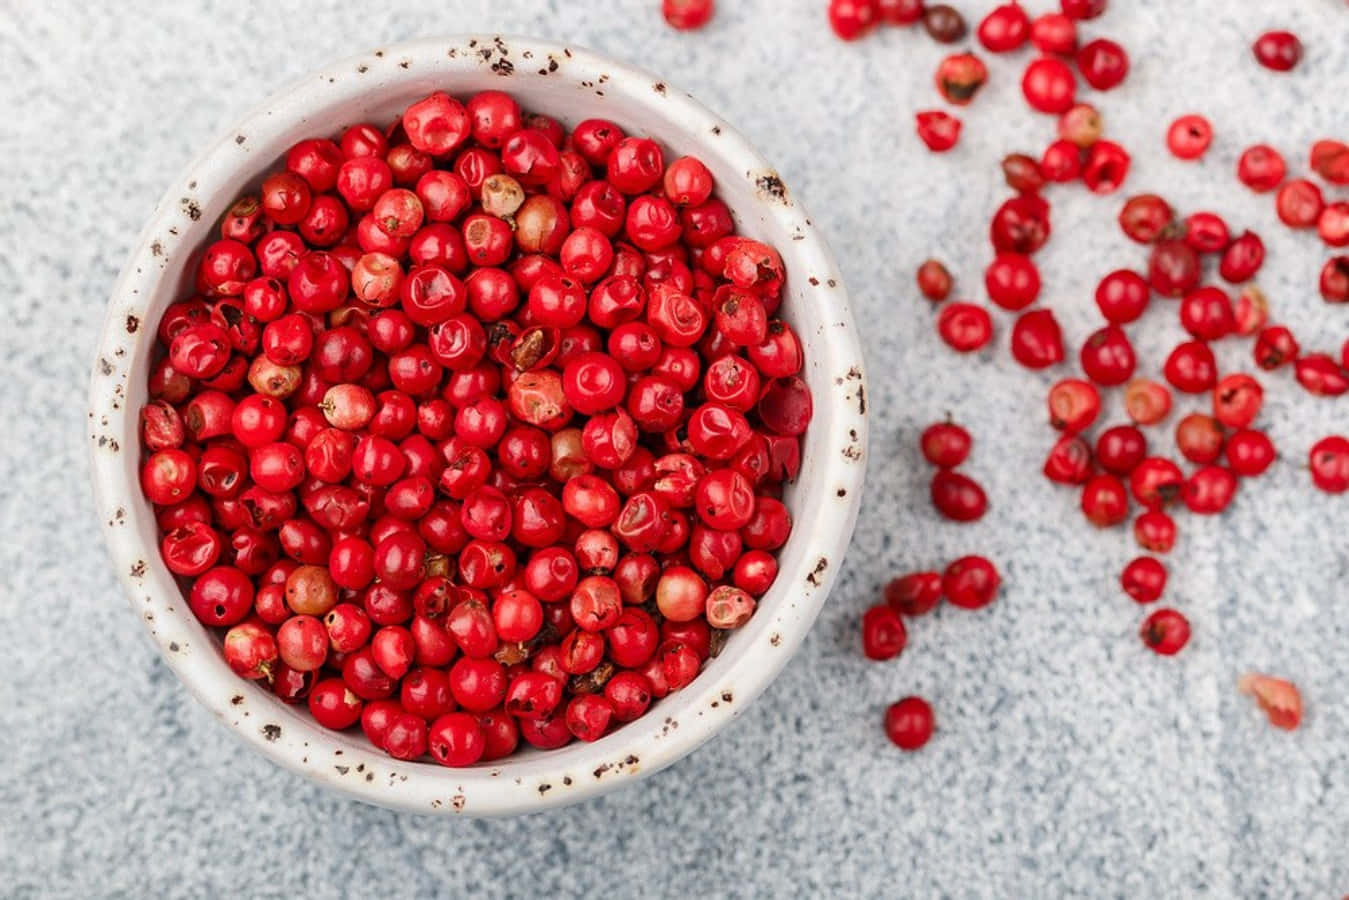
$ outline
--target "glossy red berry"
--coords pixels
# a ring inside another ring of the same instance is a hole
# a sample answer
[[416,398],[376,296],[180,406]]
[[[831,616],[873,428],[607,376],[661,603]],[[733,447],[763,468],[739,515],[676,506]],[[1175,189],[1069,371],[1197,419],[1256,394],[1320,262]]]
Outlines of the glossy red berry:
[[1224,425],[1233,429],[1242,429],[1248,427],[1257,416],[1263,403],[1264,391],[1259,382],[1250,375],[1242,374],[1232,374],[1222,378],[1214,388],[1213,397],[1214,416]]
[[928,299],[934,302],[944,301],[949,295],[953,286],[953,279],[946,267],[940,262],[934,259],[928,259],[921,264],[917,271],[916,279],[920,292]]
[[1031,41],[1040,52],[1062,55],[1073,55],[1077,48],[1076,24],[1072,18],[1061,13],[1047,13],[1038,17],[1032,22],[1030,35]]
[[966,429],[953,422],[948,421],[931,425],[923,431],[920,437],[920,448],[927,463],[946,469],[954,468],[962,464],[969,455],[972,445],[972,437]]
[[1319,281],[1319,289],[1324,302],[1338,304],[1349,303],[1349,256],[1341,255],[1327,260],[1321,271]]
[[1338,396],[1349,392],[1349,373],[1336,362],[1330,355],[1323,353],[1313,353],[1299,357],[1295,363],[1295,374],[1300,385],[1310,393],[1321,396]]
[[1148,445],[1146,437],[1137,427],[1130,425],[1116,425],[1102,431],[1096,441],[1096,461],[1109,473],[1120,476],[1127,476],[1146,457]]
[[1155,243],[1168,229],[1174,218],[1173,210],[1163,198],[1154,194],[1143,194],[1128,198],[1118,216],[1118,221],[1123,232],[1132,240],[1143,244]]
[[1011,334],[1011,351],[1014,358],[1022,365],[1035,370],[1047,368],[1063,361],[1065,357],[1061,330],[1051,310],[1039,309],[1024,312],[1016,319]]
[[1166,139],[1167,147],[1174,156],[1183,160],[1194,160],[1202,157],[1212,143],[1213,135],[1212,125],[1203,115],[1189,114],[1180,117],[1173,121],[1168,130]]
[[1314,443],[1309,453],[1309,467],[1313,482],[1317,488],[1328,493],[1339,494],[1349,490],[1349,439],[1333,434]]
[[952,349],[962,353],[974,352],[985,346],[992,340],[993,334],[992,320],[987,310],[974,304],[965,302],[955,302],[943,307],[938,317],[937,325],[939,335]]
[[927,614],[939,604],[942,596],[942,579],[940,573],[926,571],[907,574],[891,580],[884,588],[884,598],[886,603],[898,613],[908,616],[917,616]]
[[1078,50],[1076,61],[1084,79],[1094,88],[1102,91],[1111,89],[1121,83],[1127,76],[1129,69],[1129,58],[1124,48],[1117,43],[1108,39],[1098,38],[1084,45]]
[[979,609],[993,602],[1001,586],[1001,577],[995,565],[986,557],[975,555],[968,555],[955,560],[948,565],[942,574],[942,592],[949,603],[964,609]]
[[1135,559],[1126,565],[1121,575],[1121,584],[1125,592],[1138,603],[1143,604],[1154,602],[1162,597],[1167,581],[1167,572],[1165,566],[1153,557],[1142,556]]
[[662,13],[667,24],[678,30],[696,30],[705,26],[713,17],[715,10],[714,0],[662,0]]
[[1315,227],[1326,204],[1321,189],[1308,179],[1296,178],[1286,182],[1279,188],[1276,198],[1276,212],[1283,223],[1292,228],[1308,228]]
[[1185,295],[1179,306],[1179,316],[1182,327],[1197,339],[1205,341],[1219,340],[1236,330],[1235,313],[1229,296],[1220,288],[1206,286]]
[[916,113],[915,118],[916,133],[929,150],[940,153],[950,150],[959,141],[962,125],[960,120],[940,110],[929,110]]
[[1277,451],[1272,441],[1265,432],[1249,429],[1242,429],[1231,435],[1226,441],[1225,452],[1228,468],[1235,474],[1242,477],[1253,477],[1263,474],[1277,457]]
[[1103,474],[1091,478],[1084,486],[1081,497],[1081,508],[1088,521],[1099,528],[1111,527],[1127,520],[1129,513],[1129,501],[1125,487],[1118,477],[1108,474]]
[[1183,493],[1184,503],[1195,514],[1211,515],[1220,513],[1230,504],[1238,488],[1238,481],[1236,475],[1224,466],[1211,465],[1200,469],[1193,473],[1186,482]]
[[930,490],[931,502],[944,517],[959,522],[967,522],[974,521],[982,517],[988,508],[988,500],[983,489],[976,481],[958,472],[943,469],[936,472],[932,479]]
[[904,649],[907,641],[907,633],[903,622],[898,613],[889,605],[882,604],[871,607],[864,615],[862,622],[862,632],[863,652],[871,660],[887,660],[899,656]]
[[1232,242],[1223,253],[1220,263],[1219,272],[1224,279],[1231,283],[1241,283],[1253,277],[1263,264],[1265,253],[1264,243],[1254,232],[1246,231]]
[[1150,300],[1150,290],[1146,280],[1134,271],[1122,269],[1112,272],[1102,279],[1095,290],[1095,301],[1103,316],[1112,324],[1125,324],[1137,320],[1146,309]]
[[934,715],[930,705],[924,699],[914,696],[908,696],[887,707],[884,718],[884,727],[887,737],[899,748],[906,751],[914,751],[925,745],[930,739],[935,727]]
[[1224,220],[1216,214],[1208,211],[1200,211],[1187,216],[1183,223],[1184,227],[1183,242],[1197,253],[1219,253],[1226,249],[1231,241],[1230,231]]
[[1176,389],[1186,393],[1200,393],[1210,389],[1217,383],[1217,365],[1213,352],[1206,343],[1191,340],[1181,343],[1169,355],[1163,368],[1166,379]]
[[1092,453],[1087,442],[1077,435],[1068,434],[1061,437],[1051,449],[1042,468],[1043,474],[1051,481],[1064,484],[1082,484],[1091,476]]
[[985,271],[985,285],[991,300],[1000,307],[1013,311],[1020,310],[1033,303],[1040,293],[1041,283],[1039,271],[1030,257],[1017,253],[999,253]]
[[1140,629],[1140,636],[1145,645],[1160,655],[1173,656],[1186,645],[1190,637],[1191,630],[1188,620],[1180,613],[1172,609],[1165,608],[1156,610],[1145,619]]
[[862,37],[872,30],[878,23],[880,13],[877,0],[830,0],[827,11],[829,23],[836,36],[845,41],[853,41]]
[[1301,351],[1300,346],[1288,328],[1284,326],[1269,326],[1259,332],[1253,350],[1255,364],[1264,370],[1271,371],[1297,359]]
[[1134,523],[1134,535],[1139,546],[1152,553],[1169,553],[1174,547],[1177,535],[1177,530],[1174,520],[1162,511],[1147,511],[1139,516]]
[[1291,32],[1274,30],[1266,32],[1259,36],[1252,46],[1253,54],[1259,63],[1269,69],[1282,72],[1292,70],[1301,59],[1303,54],[1303,47],[1296,35]]
[[1076,81],[1072,71],[1065,63],[1055,57],[1042,57],[1031,62],[1024,71],[1021,84],[1023,94],[1032,108],[1043,113],[1059,114],[1069,110],[1075,101]]
[[980,23],[977,29],[978,40],[990,52],[1001,53],[1014,50],[1026,43],[1030,36],[1031,24],[1029,17],[1019,3],[1013,2],[996,6]]
[[1248,147],[1238,159],[1237,172],[1238,179],[1250,189],[1259,193],[1267,192],[1277,187],[1283,180],[1288,169],[1283,157],[1277,150],[1268,145],[1261,144]]
[[1088,337],[1080,351],[1079,360],[1084,373],[1095,383],[1107,386],[1123,384],[1132,376],[1137,360],[1132,345],[1123,330],[1116,326],[1110,325],[1098,330]]
[[1051,233],[1050,206],[1044,199],[1033,193],[1027,193],[1005,200],[995,213],[990,225],[990,239],[996,251],[1032,254],[1045,244]]

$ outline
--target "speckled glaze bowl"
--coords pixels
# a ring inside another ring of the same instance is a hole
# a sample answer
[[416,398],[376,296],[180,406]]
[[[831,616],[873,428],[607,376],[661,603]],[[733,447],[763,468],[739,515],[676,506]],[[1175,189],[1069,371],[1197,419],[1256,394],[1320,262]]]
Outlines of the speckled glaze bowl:
[[[565,45],[488,35],[451,37],[390,46],[311,74],[270,99],[212,145],[164,194],[112,293],[92,375],[88,425],[97,508],[113,563],[137,613],[173,670],[198,700],[255,750],[296,773],[369,803],[415,812],[485,816],[515,814],[568,803],[615,789],[671,764],[728,724],[769,684],[800,645],[826,597],[853,533],[865,468],[866,408],[861,353],[844,288],[827,246],[773,169],[727,124],[665,81],[610,59]],[[197,622],[157,551],[154,515],[138,486],[138,410],[144,401],[157,321],[168,304],[188,291],[197,254],[234,198],[257,183],[295,141],[361,121],[387,122],[409,103],[436,89],[463,96],[488,88],[512,92],[526,109],[542,110],[571,124],[598,115],[662,142],[673,155],[696,154],[710,167],[742,233],[767,241],[782,252],[788,275],[784,314],[805,342],[807,379],[815,399],[815,418],[805,438],[802,472],[785,496],[796,526],[780,557],[780,575],[754,615],[690,686],[656,703],[647,715],[599,740],[545,752],[527,750],[505,760],[459,769],[394,760],[371,746],[357,730],[337,734],[319,727],[304,708],[289,708],[263,687],[236,677],[224,663],[218,639]]]

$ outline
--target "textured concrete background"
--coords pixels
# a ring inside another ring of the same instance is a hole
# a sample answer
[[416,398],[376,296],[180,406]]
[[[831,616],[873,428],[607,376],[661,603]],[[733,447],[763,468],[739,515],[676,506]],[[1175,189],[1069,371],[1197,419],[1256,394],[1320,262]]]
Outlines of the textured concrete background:
[[[0,447],[0,895],[329,896],[375,894],[570,895],[1099,896],[1339,896],[1349,890],[1349,710],[1345,706],[1349,505],[1313,492],[1301,464],[1312,439],[1349,423],[1345,405],[1304,397],[1284,374],[1269,377],[1265,420],[1287,457],[1216,521],[1183,520],[1169,598],[1192,618],[1196,637],[1178,659],[1153,658],[1134,637],[1140,614],[1114,583],[1134,549],[1127,533],[1084,529],[1072,496],[1035,475],[1052,435],[1043,423],[1042,392],[1054,375],[1022,372],[1005,354],[1005,314],[997,354],[959,361],[934,339],[930,312],[911,287],[914,265],[932,252],[953,263],[964,295],[980,298],[987,216],[1003,193],[994,161],[1009,148],[1042,148],[1053,127],[1019,102],[1016,76],[1026,57],[992,60],[993,81],[968,112],[961,148],[940,159],[921,151],[911,129],[913,110],[937,105],[930,75],[944,51],[915,31],[891,31],[850,47],[831,39],[818,1],[727,0],[712,28],[692,36],[666,30],[652,0],[460,0],[387,4],[213,2],[82,4],[0,0],[0,282]],[[658,71],[739,125],[775,164],[834,244],[866,334],[874,415],[869,496],[843,578],[801,654],[754,708],[702,751],[642,785],[582,806],[508,822],[428,821],[339,800],[249,754],[189,698],[151,649],[107,567],[88,501],[82,425],[87,370],[108,289],[160,191],[196,151],[274,87],[324,62],[396,40],[459,30],[505,30],[576,41]],[[1127,191],[1161,190],[1183,209],[1210,208],[1263,233],[1271,253],[1260,283],[1307,346],[1339,347],[1349,310],[1324,307],[1313,288],[1322,255],[1312,239],[1277,228],[1270,198],[1249,196],[1230,175],[1241,146],[1264,138],[1300,161],[1311,138],[1344,135],[1349,13],[1340,0],[1269,4],[1254,0],[1120,0],[1085,32],[1119,38],[1133,54],[1134,74],[1112,95],[1087,94],[1135,156]],[[856,620],[887,575],[973,550],[999,559],[1009,585],[996,605],[976,615],[948,609],[915,624],[903,659],[869,666],[857,651]],[[1095,325],[1090,289],[1105,271],[1144,260],[1111,223],[1121,199],[1053,190],[1055,237],[1040,256],[1047,291],[1074,345]],[[948,409],[976,430],[971,470],[988,486],[996,512],[972,527],[939,523],[929,505],[914,436]],[[1277,734],[1232,687],[1249,666],[1296,678],[1310,703],[1303,731]],[[904,757],[886,743],[877,723],[884,704],[911,691],[932,699],[941,730],[925,752]],[[1306,64],[1291,78],[1257,69],[1246,47],[1271,25],[1295,26],[1309,45]],[[1209,114],[1219,135],[1205,163],[1179,164],[1161,149],[1165,122],[1189,110]],[[1181,333],[1165,303],[1133,335],[1153,372]],[[1227,366],[1243,362],[1247,346],[1222,347]],[[993,3],[965,0],[963,10],[980,15]]]

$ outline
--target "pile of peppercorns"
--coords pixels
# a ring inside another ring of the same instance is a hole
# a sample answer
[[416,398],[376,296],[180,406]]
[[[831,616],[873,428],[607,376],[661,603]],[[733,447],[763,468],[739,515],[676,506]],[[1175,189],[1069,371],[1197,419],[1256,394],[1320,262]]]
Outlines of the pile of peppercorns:
[[223,654],[230,667],[337,731],[359,724],[372,743],[394,757],[461,766],[508,756],[521,740],[542,750],[600,737],[691,682],[772,585],[792,521],[781,490],[800,471],[800,439],[813,415],[799,338],[779,315],[786,271],[773,247],[738,235],[706,165],[691,156],[667,162],[661,146],[605,119],[587,119],[570,131],[548,115],[526,114],[509,94],[485,90],[464,102],[438,91],[413,104],[386,128],[367,122],[295,144],[257,192],[237,199],[202,252],[191,296],[170,305],[157,324],[158,347],[141,416],[143,493],[155,506],[163,557],[202,624],[223,630]]

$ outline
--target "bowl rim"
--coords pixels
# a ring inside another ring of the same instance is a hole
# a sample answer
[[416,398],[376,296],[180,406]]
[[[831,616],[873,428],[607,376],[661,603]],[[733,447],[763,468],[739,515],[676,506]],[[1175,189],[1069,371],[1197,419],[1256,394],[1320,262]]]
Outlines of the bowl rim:
[[[368,803],[417,813],[499,816],[554,807],[598,795],[664,768],[695,749],[734,718],[776,677],[808,633],[836,577],[855,525],[865,471],[866,429],[865,382],[861,350],[840,273],[825,242],[772,168],[728,123],[660,78],[620,61],[568,44],[497,34],[460,34],[394,44],[322,67],[279,90],[208,146],[167,188],[132,250],[111,295],[91,374],[89,401],[90,464],[96,505],[108,552],[130,602],[170,667],[197,700],[257,752],[296,774]],[[197,649],[205,632],[187,608],[180,590],[156,552],[153,512],[138,490],[139,404],[130,378],[137,347],[153,340],[156,329],[143,312],[174,254],[189,253],[200,240],[201,198],[221,190],[218,184],[251,164],[244,148],[282,135],[314,107],[370,93],[371,88],[442,75],[500,71],[503,66],[527,79],[550,77],[623,94],[694,137],[743,169],[762,211],[794,239],[782,256],[811,273],[802,295],[809,304],[827,304],[828,322],[809,340],[811,361],[822,361],[828,375],[828,396],[815,389],[816,419],[808,436],[823,427],[825,452],[814,487],[825,499],[813,520],[797,522],[793,537],[808,542],[797,567],[783,567],[771,592],[797,591],[770,612],[767,603],[749,623],[759,632],[754,642],[710,662],[691,685],[661,702],[664,706],[598,741],[464,769],[395,760],[350,735],[327,731],[253,683],[234,677],[216,648]]]

